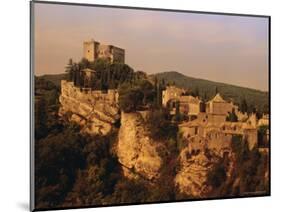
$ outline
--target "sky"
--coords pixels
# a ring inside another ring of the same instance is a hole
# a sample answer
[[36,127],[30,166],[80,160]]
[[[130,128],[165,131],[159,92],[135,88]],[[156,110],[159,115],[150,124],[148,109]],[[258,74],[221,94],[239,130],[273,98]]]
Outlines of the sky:
[[105,44],[111,44],[125,49],[125,62],[136,70],[144,71],[150,74],[168,71],[176,71],[188,76],[198,78],[268,91],[268,19],[261,17],[238,16],[157,11],[114,8],[89,7],[73,5],[64,5],[35,3],[34,48],[35,75],[64,73],[66,64],[70,58],[77,62],[83,57],[83,42],[92,39]]

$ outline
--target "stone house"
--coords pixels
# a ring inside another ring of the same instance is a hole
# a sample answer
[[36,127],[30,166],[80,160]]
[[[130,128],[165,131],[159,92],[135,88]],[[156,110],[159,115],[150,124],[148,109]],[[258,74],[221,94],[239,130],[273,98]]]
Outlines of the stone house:
[[84,79],[84,83],[83,83],[85,88],[90,88],[92,84],[95,77],[96,71],[88,68],[84,69],[81,71],[84,76],[83,79]]
[[173,115],[175,114],[177,105],[179,106],[179,112],[182,114],[189,116],[197,116],[200,112],[201,101],[202,102],[198,97],[194,97],[190,95],[186,95],[186,90],[184,89],[179,88],[175,86],[167,86],[165,90],[162,93],[162,105],[170,109],[170,113]]
[[228,113],[232,112],[233,108],[235,110],[236,107],[235,106],[232,102],[230,103],[224,100],[219,93],[217,93],[214,98],[207,102],[206,105],[206,117],[209,121],[213,122],[217,122],[219,123],[225,121],[225,120],[228,115]]

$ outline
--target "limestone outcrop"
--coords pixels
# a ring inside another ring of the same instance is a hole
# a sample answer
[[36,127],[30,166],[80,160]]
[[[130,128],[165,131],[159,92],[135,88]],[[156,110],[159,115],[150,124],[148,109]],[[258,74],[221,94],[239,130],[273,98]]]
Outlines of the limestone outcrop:
[[188,152],[188,148],[184,148],[181,152],[179,156],[180,169],[176,176],[174,180],[175,184],[178,188],[181,193],[191,196],[195,198],[204,198],[211,191],[212,187],[207,184],[207,178],[208,172],[213,168],[214,164],[218,162],[217,157],[207,157],[204,152],[200,152],[199,154],[195,155],[190,155]]
[[165,159],[163,156],[167,150],[163,144],[153,141],[149,136],[146,128],[145,127],[144,120],[142,114],[138,112],[134,113],[121,113],[121,126],[119,130],[118,140],[116,152],[117,152],[118,159],[123,168],[123,172],[126,177],[131,178],[135,178],[142,177],[146,179],[151,180],[157,179],[160,175],[161,168],[164,163]]
[[82,127],[82,132],[92,134],[96,134],[105,135],[110,133],[116,122],[120,119],[120,115],[118,112],[117,100],[118,96],[114,91],[108,91],[107,93],[103,93],[100,91],[85,91],[81,90],[73,85],[73,82],[61,81],[61,94],[59,98],[61,105],[59,112],[60,116],[69,115],[69,121],[72,121],[78,124]]

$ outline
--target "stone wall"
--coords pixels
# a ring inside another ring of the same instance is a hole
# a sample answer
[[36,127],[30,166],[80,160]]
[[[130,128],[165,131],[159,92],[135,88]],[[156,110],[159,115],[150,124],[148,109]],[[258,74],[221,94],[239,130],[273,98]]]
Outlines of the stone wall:
[[112,50],[112,62],[126,63],[125,62],[125,50],[117,47],[113,47]]
[[61,80],[61,95],[64,96],[71,96],[77,100],[77,101],[84,102],[91,104],[95,104],[97,102],[103,102],[103,103],[115,106],[118,104],[118,96],[119,98],[118,92],[116,89],[106,90],[108,91],[94,90],[81,88],[74,86],[74,82],[69,82],[65,80]]
[[117,102],[118,102],[118,95],[117,90],[108,90],[107,94],[100,91],[94,91],[86,89],[81,89],[73,85],[73,82],[68,82],[62,79],[61,84],[61,94],[59,100],[61,104],[59,114],[62,116],[69,114],[72,116],[68,119],[78,124],[82,127],[82,132],[93,134],[100,134],[105,135],[111,132],[114,127],[114,123],[116,123],[120,118],[119,110]]
[[207,104],[206,110],[207,110],[206,112],[211,114],[222,115],[228,115],[228,112],[231,112],[233,107],[233,105],[229,103],[225,102],[211,102]]

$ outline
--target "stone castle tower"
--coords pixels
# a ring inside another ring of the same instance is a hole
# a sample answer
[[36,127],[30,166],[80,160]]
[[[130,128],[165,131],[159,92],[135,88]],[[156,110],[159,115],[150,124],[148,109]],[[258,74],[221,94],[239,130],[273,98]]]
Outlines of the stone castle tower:
[[111,45],[106,45],[96,41],[92,39],[92,40],[83,42],[83,48],[84,46],[83,54],[84,58],[85,58],[90,61],[93,61],[99,58],[102,58],[107,60],[112,63],[115,62],[121,63],[125,63],[125,50],[115,46]]

